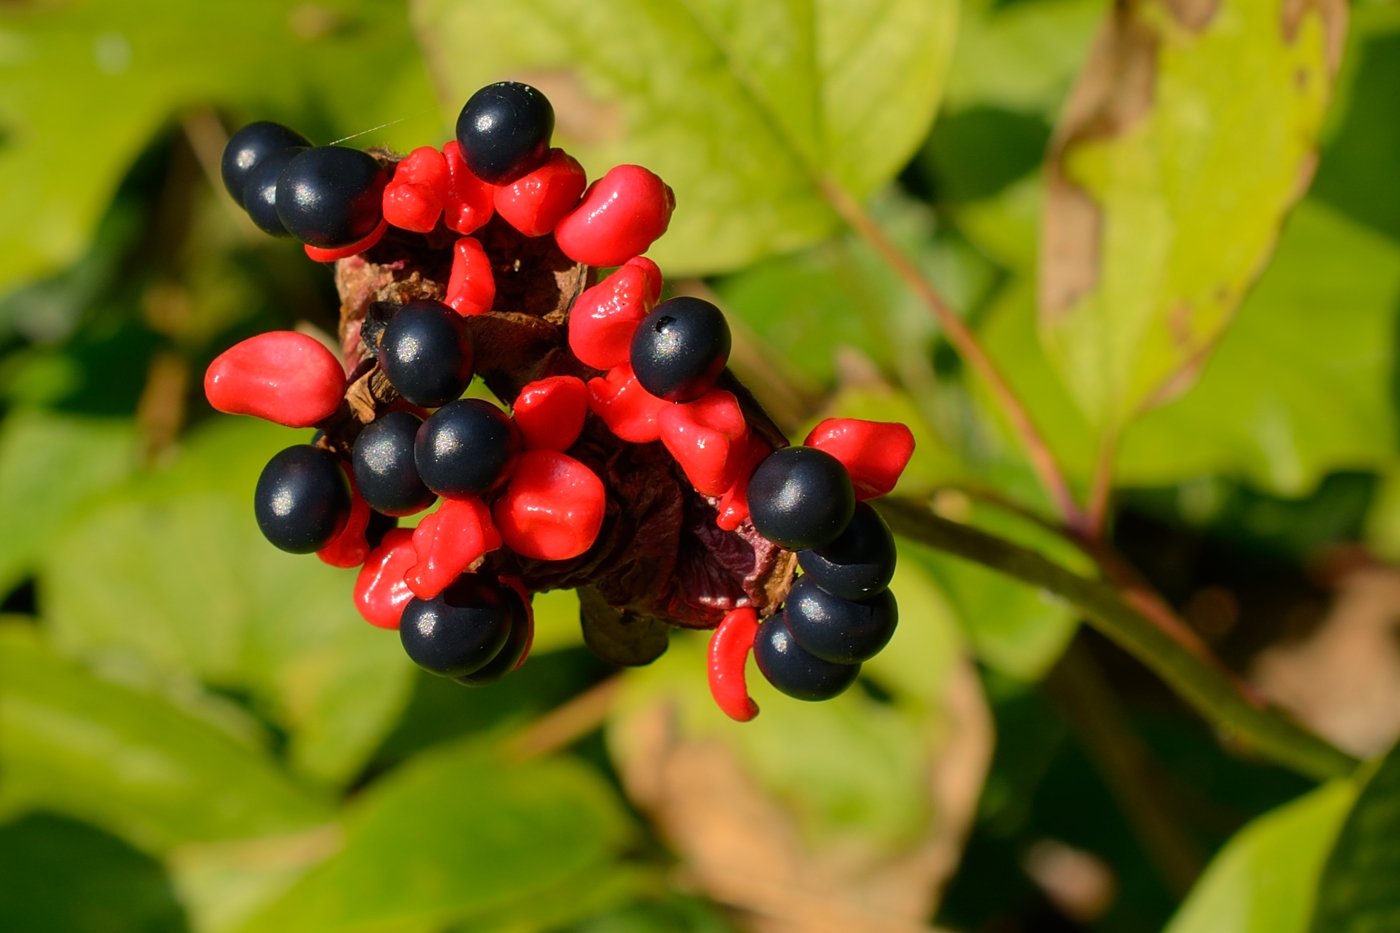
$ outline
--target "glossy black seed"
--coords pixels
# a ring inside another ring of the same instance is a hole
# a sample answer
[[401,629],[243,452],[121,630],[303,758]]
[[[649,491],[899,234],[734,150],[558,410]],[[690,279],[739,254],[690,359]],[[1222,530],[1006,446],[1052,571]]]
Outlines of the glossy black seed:
[[454,678],[474,673],[484,667],[503,649],[510,631],[514,614],[506,588],[492,580],[472,574],[464,574],[432,600],[413,599],[405,606],[399,629],[402,644],[410,659],[431,673]]
[[822,660],[839,664],[856,664],[874,657],[887,645],[898,623],[898,608],[893,594],[887,589],[867,599],[859,601],[846,600],[825,591],[808,576],[797,579],[786,601],[783,614],[788,630],[801,647]]
[[379,547],[388,532],[398,527],[399,521],[397,517],[386,515],[376,511],[371,511],[365,534],[368,546],[372,549]]
[[699,397],[712,387],[727,363],[732,343],[731,333],[725,317],[718,307],[703,299],[682,296],[669,299],[657,305],[636,328],[630,346],[630,363],[641,386],[653,395],[674,402],[690,401]]
[[857,502],[853,516],[846,528],[834,541],[822,547],[798,552],[798,561],[806,576],[829,593],[847,600],[858,600],[870,597],[886,589],[894,573],[897,556],[893,535],[884,520],[867,502]]
[[832,543],[846,528],[853,516],[855,504],[853,485],[844,466],[832,456],[816,448],[790,447],[777,451],[766,458],[753,473],[746,491],[753,525],[765,538],[791,550],[813,549]]
[[408,412],[394,411],[382,415],[363,429],[356,438],[353,446],[352,461],[356,485],[361,495],[372,509],[390,516],[410,515],[428,507],[436,497],[420,479],[414,458],[414,440],[423,421]]
[[295,239],[318,248],[338,248],[358,242],[373,232],[382,218],[382,193],[389,177],[376,159],[362,151],[338,146],[315,147],[300,153],[287,164],[279,178],[276,196],[276,209],[284,227]]
[[804,650],[793,638],[780,615],[775,615],[764,622],[759,628],[753,647],[754,658],[762,674],[777,689],[787,695],[800,700],[816,701],[834,698],[847,690],[854,682],[860,671],[860,664],[835,664],[821,659]]
[[530,636],[530,627],[528,611],[518,594],[506,587],[509,592],[507,599],[512,608],[510,628],[505,644],[493,659],[474,673],[456,679],[459,684],[477,687],[496,683],[514,670],[525,652]]
[[456,125],[456,136],[465,164],[477,177],[493,185],[508,184],[543,165],[547,159],[555,120],[553,108],[545,95],[531,86],[516,82],[502,82],[479,89],[464,105]]
[[310,553],[325,547],[340,533],[349,517],[351,502],[349,483],[337,459],[330,452],[308,445],[296,445],[281,451],[272,458],[263,470],[256,485],[254,507],[257,522],[264,536],[276,547],[294,553]]
[[429,416],[417,433],[414,450],[418,472],[429,489],[441,495],[456,498],[483,494],[505,479],[521,451],[521,438],[513,421],[499,408],[481,399],[461,399],[445,405]]
[[379,343],[379,364],[392,385],[409,402],[424,407],[438,407],[459,397],[471,381],[473,358],[471,341],[464,319],[444,303],[423,299],[406,305],[385,325]]
[[223,152],[221,164],[222,179],[229,194],[241,206],[245,206],[245,188],[250,175],[260,162],[268,155],[288,149],[310,147],[311,142],[292,129],[272,121],[259,121],[244,126],[231,136]]
[[249,175],[245,189],[245,208],[250,218],[259,229],[273,236],[289,236],[276,210],[276,195],[279,178],[286,165],[297,155],[306,150],[301,147],[272,153],[263,158]]

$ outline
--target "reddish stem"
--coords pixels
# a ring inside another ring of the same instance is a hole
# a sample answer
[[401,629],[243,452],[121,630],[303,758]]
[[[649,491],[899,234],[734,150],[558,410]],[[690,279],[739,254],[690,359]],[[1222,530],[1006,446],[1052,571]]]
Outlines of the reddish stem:
[[947,304],[918,268],[885,234],[859,203],[837,184],[824,180],[822,187],[827,199],[844,220],[874,248],[891,268],[928,306],[950,343],[987,384],[1007,418],[1025,446],[1032,466],[1065,522],[1076,529],[1084,527],[1085,519],[1051,450],[1026,409],[996,365],[967,326]]

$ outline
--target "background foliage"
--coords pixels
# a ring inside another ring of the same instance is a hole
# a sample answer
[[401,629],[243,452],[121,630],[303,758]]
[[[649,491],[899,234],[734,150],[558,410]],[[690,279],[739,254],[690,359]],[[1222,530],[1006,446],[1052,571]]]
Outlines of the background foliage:
[[[1397,316],[1400,311],[1400,122],[1400,8],[1379,2],[1012,0],[662,0],[29,1],[0,6],[0,752],[0,926],[9,931],[393,931],[985,930],[1360,931],[1400,925],[1400,760],[1382,757],[1400,732],[1400,573]],[[529,665],[497,687],[473,692],[419,673],[350,606],[351,573],[274,551],[257,534],[248,504],[260,464],[297,433],[212,414],[198,391],[204,365],[238,338],[279,326],[333,332],[337,304],[327,271],[252,229],[212,178],[226,130],[256,117],[288,121],[316,140],[408,148],[440,141],[473,88],[505,76],[535,82],[555,101],[560,139],[594,175],[627,160],[654,167],[678,192],[674,225],[653,252],[673,287],[712,294],[736,324],[735,369],[793,435],[826,413],[909,421],[920,446],[899,491],[1090,575],[1095,566],[1061,537],[997,500],[1053,509],[996,397],[852,215],[862,209],[949,301],[1024,401],[1081,500],[1113,464],[1109,537],[1218,655],[1273,702],[1368,765],[1322,785],[1262,761],[1204,724],[1137,662],[1085,628],[1070,605],[960,559],[901,540],[899,634],[851,692],[831,704],[801,705],[756,684],[762,716],[746,727],[725,720],[704,691],[703,640],[677,635],[661,661],[620,677],[581,648],[572,594],[538,596],[539,639]]]

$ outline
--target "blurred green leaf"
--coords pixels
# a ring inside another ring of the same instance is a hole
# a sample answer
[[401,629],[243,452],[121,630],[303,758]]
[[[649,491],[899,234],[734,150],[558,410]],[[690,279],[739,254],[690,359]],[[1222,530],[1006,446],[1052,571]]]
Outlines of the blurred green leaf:
[[31,626],[0,625],[0,811],[45,808],[93,822],[147,850],[158,853],[182,843],[284,832],[304,828],[329,816],[324,802],[293,784],[262,755],[209,724],[193,718],[161,698],[104,681],[49,651]]
[[159,862],[94,827],[46,814],[33,814],[0,828],[0,915],[7,933],[183,933],[187,929],[184,913]]
[[138,440],[134,425],[127,420],[80,418],[44,411],[14,411],[0,423],[0,515],[5,515],[5,533],[0,536],[0,593],[7,593],[18,580],[35,569],[36,563],[51,540],[96,495],[120,484],[137,465]]
[[1251,822],[1227,843],[1212,861],[1164,933],[1304,933],[1314,902],[1316,884],[1328,851],[1357,793],[1352,782],[1340,781],[1322,787]]
[[675,273],[727,272],[770,253],[792,250],[830,234],[836,222],[818,187],[829,178],[862,199],[892,178],[921,141],[935,112],[953,44],[957,7],[949,0],[894,0],[875,6],[856,0],[833,0],[819,5],[791,0],[687,0],[598,0],[582,5],[566,0],[514,5],[487,0],[415,0],[413,17],[451,115],[482,84],[508,77],[532,81],[552,98],[558,117],[558,137],[595,176],[618,163],[638,163],[653,169],[675,189],[678,207],[669,232],[650,253],[662,266]]
[[1222,0],[1198,29],[1178,20],[1180,8],[1151,3],[1124,9],[1109,42],[1100,44],[1080,78],[1077,104],[1056,132],[1040,265],[1041,331],[1057,370],[1092,423],[1111,432],[1145,406],[1159,404],[1162,391],[1179,391],[1214,344],[1273,249],[1283,215],[1297,199],[1315,156],[1314,145],[1330,91],[1329,43],[1338,42],[1345,15],[1320,5],[1303,8],[1295,22],[1283,15],[1280,0]]
[[306,439],[294,432],[248,419],[218,418],[194,433],[176,462],[168,469],[149,471],[96,507],[48,547],[40,574],[41,605],[64,652],[142,673],[153,680],[200,681],[216,689],[250,697],[255,710],[289,734],[288,758],[295,770],[319,780],[342,781],[352,777],[403,709],[414,668],[404,657],[394,633],[372,628],[359,618],[351,599],[354,571],[331,568],[312,556],[294,556],[276,550],[261,537],[251,512],[252,491],[264,463],[280,448]]
[[970,0],[963,4],[957,46],[947,82],[946,106],[950,113],[976,107],[993,107],[1053,117],[1070,86],[1109,5],[1105,0],[1019,0],[1013,4],[991,0]]
[[[1400,247],[1310,198],[1289,217],[1274,260],[1244,302],[1237,317],[1206,364],[1197,386],[1182,398],[1146,415],[1125,433],[1116,475],[1123,485],[1164,485],[1208,474],[1235,475],[1279,494],[1298,495],[1310,489],[1327,471],[1345,468],[1384,468],[1395,461],[1394,315],[1400,304]],[[1088,476],[1092,446],[1088,427],[1054,376],[1031,335],[1032,304],[1028,284],[1019,279],[1000,296],[981,334],[1073,475]]]
[[735,928],[716,907],[697,899],[674,897],[666,900],[636,904],[593,918],[573,928],[573,933],[732,933]]
[[[630,837],[629,821],[612,790],[593,771],[574,759],[543,760],[514,766],[504,764],[492,750],[479,744],[461,743],[424,754],[375,784],[354,804],[346,820],[346,846],[241,928],[248,933],[295,930],[299,933],[358,930],[435,931],[487,915],[525,927],[541,916],[553,923],[561,922],[555,895],[581,881],[599,882],[599,869],[610,864]],[[577,897],[581,910],[600,909]]]
[[0,237],[0,291],[69,263],[83,251],[122,174],[155,133],[183,108],[211,104],[261,111],[257,115],[297,121],[317,143],[404,118],[388,132],[357,139],[357,146],[378,142],[421,145],[443,129],[401,5],[370,0],[328,0],[315,4],[291,5],[274,0],[204,0],[198,3],[170,3],[163,0],[79,0],[73,3],[10,6],[0,18],[0,125],[6,145],[0,146],[0,175],[10,180],[0,191],[0,214],[10,219]]
[[1400,928],[1400,850],[1395,843],[1400,837],[1400,753],[1392,750],[1365,784],[1343,825],[1323,871],[1317,894],[1317,905],[1310,929],[1316,933],[1371,933]]

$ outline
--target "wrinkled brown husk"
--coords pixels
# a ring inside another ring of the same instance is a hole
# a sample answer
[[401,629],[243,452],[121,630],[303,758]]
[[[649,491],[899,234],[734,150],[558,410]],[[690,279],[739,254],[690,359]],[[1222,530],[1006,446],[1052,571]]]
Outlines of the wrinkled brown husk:
[[[568,453],[597,472],[607,489],[607,513],[596,543],[582,556],[566,561],[530,561],[501,548],[486,557],[486,570],[522,578],[531,592],[570,587],[581,591],[586,641],[600,654],[619,663],[645,663],[664,651],[664,634],[654,620],[689,628],[713,628],[730,609],[748,604],[767,616],[780,605],[791,585],[796,556],[761,537],[748,522],[732,533],[715,526],[716,502],[697,493],[661,443],[629,444],[617,438],[590,411],[581,436]],[[567,374],[586,379],[602,374],[576,360],[567,346],[567,314],[578,294],[593,281],[595,271],[565,258],[551,237],[525,238],[495,218],[476,234],[492,262],[497,290],[492,312],[468,319],[475,350],[475,371],[501,400],[511,403],[524,385],[544,376]],[[326,424],[323,445],[345,454],[359,429],[398,398],[360,340],[360,324],[373,301],[399,302],[444,297],[456,236],[441,226],[433,234],[421,235],[392,230],[369,252],[336,263],[336,282],[341,299],[340,337],[345,357],[355,376],[341,410]],[[788,443],[747,391],[727,372],[722,385],[738,396],[751,428],[776,448]]]

